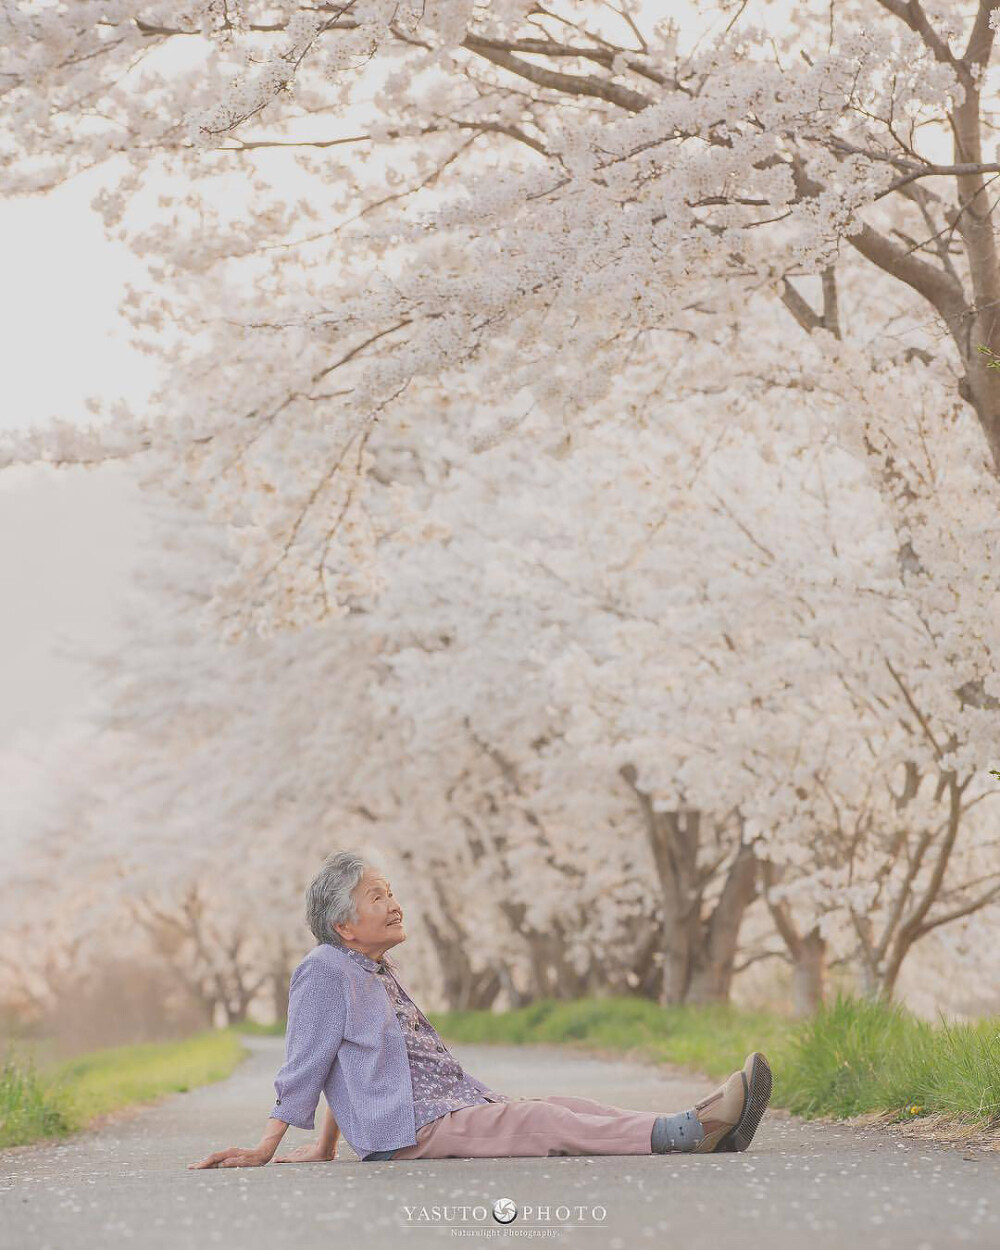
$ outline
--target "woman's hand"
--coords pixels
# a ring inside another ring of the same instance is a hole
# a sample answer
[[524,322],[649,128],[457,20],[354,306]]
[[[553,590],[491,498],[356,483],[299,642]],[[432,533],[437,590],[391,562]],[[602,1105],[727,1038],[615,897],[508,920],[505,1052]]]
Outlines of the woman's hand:
[[336,1159],[335,1148],[333,1152],[323,1149],[317,1142],[297,1147],[288,1154],[274,1159],[274,1163],[309,1162],[332,1161]]
[[212,1154],[200,1162],[187,1164],[189,1169],[224,1167],[240,1167],[263,1166],[271,1160],[271,1154],[259,1147],[250,1149],[231,1147]]

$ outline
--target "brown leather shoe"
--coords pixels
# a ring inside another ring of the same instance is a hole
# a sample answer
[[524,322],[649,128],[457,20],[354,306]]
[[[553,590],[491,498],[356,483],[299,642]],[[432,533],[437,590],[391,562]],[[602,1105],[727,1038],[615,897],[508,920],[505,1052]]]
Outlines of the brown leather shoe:
[[694,1108],[703,1127],[704,1136],[694,1152],[746,1151],[754,1135],[769,1101],[772,1088],[772,1073],[764,1055],[754,1051],[747,1058],[742,1070],[731,1075],[726,1082]]

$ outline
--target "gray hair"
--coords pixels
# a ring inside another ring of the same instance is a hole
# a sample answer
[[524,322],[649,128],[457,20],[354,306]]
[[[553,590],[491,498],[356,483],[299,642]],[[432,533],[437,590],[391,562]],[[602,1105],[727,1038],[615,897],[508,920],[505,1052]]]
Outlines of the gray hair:
[[308,925],[319,943],[340,946],[344,945],[340,937],[333,929],[334,924],[350,923],[357,920],[357,910],[354,892],[360,882],[367,867],[374,866],[370,860],[357,851],[348,850],[335,853],[325,860],[322,867],[310,884],[306,893],[306,916]]

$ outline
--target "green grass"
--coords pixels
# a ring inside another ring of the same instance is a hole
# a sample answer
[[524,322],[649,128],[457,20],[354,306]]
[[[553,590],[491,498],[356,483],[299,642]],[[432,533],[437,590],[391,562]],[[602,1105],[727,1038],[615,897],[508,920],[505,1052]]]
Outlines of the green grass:
[[959,1025],[920,1021],[902,1009],[857,1000],[841,999],[801,1028],[789,1052],[783,1089],[786,1105],[796,1114],[847,1117],[869,1112],[897,1112],[901,1117],[922,1114],[942,1114],[956,1120],[988,1127],[1000,1127],[1000,1020],[989,1020]]
[[274,1023],[263,1024],[250,1020],[246,1020],[229,1026],[234,1033],[258,1036],[283,1036],[286,1029],[286,1021],[282,1019]]
[[773,1103],[807,1117],[828,1116],[843,1118],[871,1112],[894,1113],[901,1119],[934,1113],[989,1129],[1000,1127],[1000,1020],[964,1025],[928,1024],[899,1008],[843,997],[805,1023],[797,1023],[767,1012],[743,1012],[731,1007],[659,1007],[649,1001],[627,997],[560,1002],[547,1000],[508,1013],[474,1012],[439,1013],[430,1017],[441,1034],[457,1042],[555,1043],[618,1052],[680,1065],[718,1079],[739,1067],[748,1052],[757,1048],[767,1053],[775,1073]]
[[32,1060],[18,1060],[8,1055],[0,1068],[0,1147],[25,1144],[43,1138],[61,1136],[72,1131],[69,1121],[58,1101],[52,1097],[40,1078]]
[[82,1128],[96,1117],[133,1104],[147,1102],[172,1092],[181,1092],[228,1077],[245,1054],[236,1034],[228,1030],[211,1030],[178,1042],[135,1045],[99,1050],[40,1071],[31,1057],[18,1056],[10,1048],[0,1068],[0,1148],[25,1144],[45,1138],[65,1136]]
[[770,1051],[787,1040],[792,1025],[774,1014],[743,1012],[728,1006],[661,1008],[649,1000],[626,997],[564,1001],[542,1000],[527,1007],[501,1014],[477,1011],[432,1014],[428,1016],[439,1032],[458,1042],[530,1042],[579,1044],[588,1049],[603,1048],[678,1064],[721,1078],[742,1064],[747,1052],[754,1049]]

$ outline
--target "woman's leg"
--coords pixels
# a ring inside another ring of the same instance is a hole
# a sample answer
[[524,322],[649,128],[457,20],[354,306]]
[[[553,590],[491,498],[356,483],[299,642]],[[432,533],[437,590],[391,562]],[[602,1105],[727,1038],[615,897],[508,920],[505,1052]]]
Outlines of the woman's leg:
[[454,1157],[513,1157],[561,1155],[652,1154],[651,1136],[657,1113],[603,1107],[600,1114],[576,1110],[548,1099],[522,1099],[507,1103],[476,1104],[450,1112],[418,1130],[416,1145],[395,1151],[393,1160]]
[[628,1109],[610,1104],[606,1104],[587,1098],[571,1096],[550,1095],[540,1099],[534,1099],[530,1101],[541,1101],[567,1107],[572,1110],[598,1115],[611,1116],[617,1116],[634,1113]]
[[464,1157],[503,1157],[559,1155],[662,1154],[693,1151],[746,1150],[768,1104],[772,1083],[771,1071],[765,1056],[755,1051],[748,1056],[742,1071],[733,1073],[723,1085],[687,1111],[671,1114],[637,1112],[585,1099],[561,1096],[472,1105],[449,1113],[419,1128],[415,1145],[394,1152],[393,1159]]

